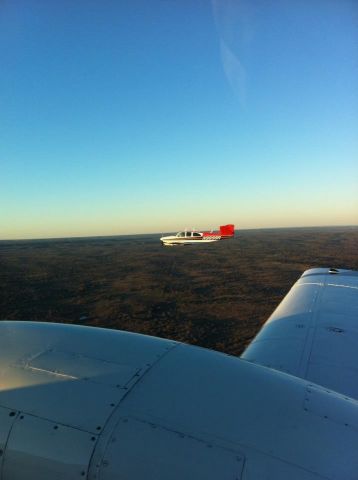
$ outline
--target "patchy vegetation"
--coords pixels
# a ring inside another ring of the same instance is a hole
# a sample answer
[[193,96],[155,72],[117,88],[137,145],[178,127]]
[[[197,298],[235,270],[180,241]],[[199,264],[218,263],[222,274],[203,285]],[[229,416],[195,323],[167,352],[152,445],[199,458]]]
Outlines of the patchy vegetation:
[[12,320],[30,320],[84,324],[126,330],[164,337],[219,350],[232,354],[239,355],[303,271],[316,266],[358,269],[358,227],[255,230],[239,231],[235,239],[201,246],[161,247],[158,235],[145,235],[98,238],[0,242],[0,318]]

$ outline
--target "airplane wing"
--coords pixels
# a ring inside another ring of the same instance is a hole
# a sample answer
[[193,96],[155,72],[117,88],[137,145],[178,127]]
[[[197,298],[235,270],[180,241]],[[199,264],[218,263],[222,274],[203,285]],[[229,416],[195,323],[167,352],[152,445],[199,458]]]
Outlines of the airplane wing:
[[240,358],[297,376],[358,400],[358,272],[344,270],[316,268],[306,271],[296,283],[268,320]]
[[241,358],[167,340],[101,328],[31,322],[0,322],[0,480],[119,480],[323,480],[358,480],[358,410],[356,373],[358,366],[356,349],[357,289],[358,273],[320,269],[306,272],[294,287]]

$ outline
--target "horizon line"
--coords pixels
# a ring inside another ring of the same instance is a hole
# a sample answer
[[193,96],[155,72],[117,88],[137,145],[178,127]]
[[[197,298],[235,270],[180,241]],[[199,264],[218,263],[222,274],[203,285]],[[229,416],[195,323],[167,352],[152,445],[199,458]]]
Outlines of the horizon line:
[[[172,232],[149,232],[147,233],[134,233],[103,235],[86,235],[74,236],[34,237],[28,238],[24,237],[3,239],[0,238],[0,242],[13,242],[20,241],[24,242],[29,241],[57,240],[85,239],[106,238],[113,238],[129,236],[138,236],[159,235]],[[314,229],[341,228],[358,228],[358,224],[343,224],[337,225],[312,225],[296,226],[268,227],[260,227],[235,229],[235,232],[240,231],[270,230],[279,230],[310,229]]]

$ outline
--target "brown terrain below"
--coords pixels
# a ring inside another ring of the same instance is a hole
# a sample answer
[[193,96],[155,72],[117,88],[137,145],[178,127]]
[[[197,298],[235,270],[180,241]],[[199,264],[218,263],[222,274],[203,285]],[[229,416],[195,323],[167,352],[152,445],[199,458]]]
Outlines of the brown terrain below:
[[0,318],[10,320],[27,320],[81,324],[133,331],[173,339],[214,349],[236,355],[240,354],[304,270],[319,266],[358,269],[358,227],[329,227],[321,228],[272,229],[237,231],[235,239],[205,245],[162,247],[158,235],[150,235],[0,242]]

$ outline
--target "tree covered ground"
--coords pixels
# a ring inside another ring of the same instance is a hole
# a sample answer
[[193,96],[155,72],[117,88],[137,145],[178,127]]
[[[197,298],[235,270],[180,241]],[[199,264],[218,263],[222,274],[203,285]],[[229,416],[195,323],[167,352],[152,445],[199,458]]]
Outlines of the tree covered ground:
[[218,350],[236,355],[240,354],[304,270],[318,266],[358,269],[358,227],[330,227],[324,228],[270,229],[238,231],[235,239],[199,246],[161,247],[158,235],[145,235],[72,239],[18,241],[0,241],[0,319],[29,320],[83,324],[126,330],[169,338]]

